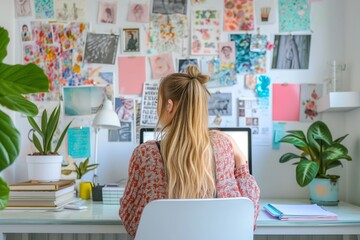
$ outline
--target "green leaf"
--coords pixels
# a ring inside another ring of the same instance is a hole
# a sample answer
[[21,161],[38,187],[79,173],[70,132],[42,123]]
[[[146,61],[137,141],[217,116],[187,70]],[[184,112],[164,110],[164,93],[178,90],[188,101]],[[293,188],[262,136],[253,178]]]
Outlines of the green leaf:
[[2,111],[0,109],[0,172],[9,166],[14,162],[18,155],[20,150],[20,133],[15,127],[10,117]]
[[23,94],[35,93],[40,92],[47,92],[49,89],[49,81],[43,70],[38,66],[34,64],[20,65],[8,65],[0,62],[0,96],[16,95]]
[[291,134],[287,134],[289,135],[286,135],[278,141],[281,142],[283,142],[291,144],[298,147],[307,147],[308,145],[306,141],[306,139],[304,139],[296,135]]
[[320,151],[320,143],[322,142],[326,144],[327,145],[331,145],[333,141],[332,142],[332,137],[331,133],[329,129],[325,123],[321,121],[317,121],[310,125],[307,132],[307,137],[309,144],[311,148],[316,149],[319,153]]
[[50,152],[51,150],[51,142],[58,125],[60,116],[60,106],[57,106],[53,111],[50,116],[48,122],[46,132],[44,133],[45,137],[45,142],[46,142],[44,147],[45,151]]
[[347,134],[343,136],[338,138],[335,140],[334,141],[334,142],[339,143],[340,143],[350,134]]
[[307,160],[302,160],[304,161],[300,161],[296,168],[296,179],[298,184],[302,187],[303,187],[309,184],[316,176],[319,170],[319,165],[315,162]]
[[1,178],[0,179],[0,210],[5,209],[7,205],[9,198],[9,188],[6,182]]
[[282,155],[279,160],[280,163],[284,163],[290,161],[288,160],[296,159],[300,158],[300,159],[304,157],[297,155],[293,153],[286,153]]
[[61,145],[66,134],[68,129],[70,126],[70,124],[73,122],[70,122],[63,131],[59,139],[55,148],[54,152],[57,152]]
[[39,152],[39,153],[43,154],[45,153],[45,149],[43,149],[43,148],[38,137],[36,135],[34,131],[32,138],[33,142],[33,143],[36,148]]
[[15,111],[20,112],[27,116],[36,116],[38,113],[38,109],[36,105],[21,95],[11,95],[7,96],[0,96],[0,105],[2,105],[6,107],[11,110]]
[[28,121],[29,122],[31,126],[34,130],[35,131],[42,137],[44,137],[43,134],[43,133],[37,124],[33,117],[27,117]]
[[8,44],[10,41],[7,30],[1,27],[0,28],[0,63],[3,62],[4,59],[7,55],[7,48]]
[[324,161],[333,160],[337,160],[347,155],[348,151],[346,147],[339,143],[333,143],[330,147],[326,148],[323,153],[323,157]]
[[[47,111],[45,108],[44,110],[41,117],[41,130],[44,134],[46,132],[47,126]],[[43,144],[45,144],[44,142]]]

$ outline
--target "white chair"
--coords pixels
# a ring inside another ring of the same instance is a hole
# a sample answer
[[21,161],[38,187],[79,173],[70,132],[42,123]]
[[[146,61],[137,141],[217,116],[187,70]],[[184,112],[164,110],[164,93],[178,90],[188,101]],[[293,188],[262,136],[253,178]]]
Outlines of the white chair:
[[156,200],[151,202],[144,208],[136,235],[135,240],[253,240],[254,218],[254,209],[253,202],[247,198],[239,198],[198,199],[172,199]]

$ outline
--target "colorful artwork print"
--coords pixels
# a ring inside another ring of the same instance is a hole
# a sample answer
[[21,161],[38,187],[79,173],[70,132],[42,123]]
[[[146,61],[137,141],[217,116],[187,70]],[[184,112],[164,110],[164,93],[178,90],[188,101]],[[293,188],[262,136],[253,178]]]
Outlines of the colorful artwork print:
[[189,65],[194,65],[198,67],[199,67],[199,63],[198,59],[194,58],[179,58],[178,61],[178,72],[182,72],[182,73],[186,72],[186,67]]
[[32,15],[31,6],[30,0],[15,0],[15,12],[17,17],[25,17],[30,16]]
[[259,25],[265,25],[274,24],[276,21],[276,14],[277,12],[275,6],[274,0],[256,0],[255,9],[255,14],[256,24]]
[[34,0],[35,6],[35,17],[38,19],[44,19],[51,18],[55,18],[54,7],[54,1],[52,0]]
[[86,0],[56,0],[55,2],[56,16],[57,20],[60,21],[69,21],[67,22],[76,21],[85,21],[86,17]]
[[250,30],[254,30],[254,5],[253,0],[224,0],[224,31],[238,31],[242,30],[245,31]]
[[127,18],[127,21],[131,22],[148,23],[149,21],[149,8],[147,3],[130,3],[129,6]]
[[31,27],[30,23],[26,23],[28,22],[24,23],[21,23],[20,25],[21,31],[20,29],[21,35],[21,41],[23,42],[27,42],[32,40],[32,35],[30,27]]
[[159,78],[164,77],[169,74],[175,72],[174,67],[172,55],[171,53],[165,53],[167,54],[163,54],[155,56],[150,57],[150,61],[152,72],[152,78],[156,79]]
[[295,1],[289,0],[279,0],[279,18],[280,32],[304,31],[310,30],[310,8],[311,4],[306,0],[299,0]]
[[267,37],[266,35],[254,34],[253,34],[251,38],[250,52],[251,51],[258,52],[264,52],[266,51]]
[[171,15],[166,15],[152,14],[148,34],[148,39],[147,43],[148,53],[152,54],[157,53],[171,52],[182,53],[183,49],[187,43],[186,41],[187,37],[186,37],[188,29],[188,20],[186,16],[177,14]]
[[122,122],[127,121],[125,122],[134,121],[134,99],[128,98],[115,98],[115,112],[116,112],[118,116],[120,121]]
[[116,56],[118,43],[119,39],[119,35],[109,34],[102,34],[88,33],[87,35],[85,49],[85,62],[88,63],[110,64],[114,64]]
[[273,51],[272,68],[275,69],[309,69],[310,48],[311,40],[311,35],[275,35],[275,39],[274,41],[275,47]]
[[256,73],[260,74],[266,72],[266,51],[262,52],[252,51],[250,50],[251,40],[251,34],[231,34],[230,39],[235,42],[236,54],[236,64],[235,68],[237,73],[244,74],[252,74]]
[[220,37],[219,10],[196,10],[192,12],[191,35],[191,54],[196,55],[218,55],[218,45]]
[[117,3],[115,2],[106,2],[100,1],[99,4],[98,23],[116,24],[117,16]]
[[163,14],[167,15],[178,14],[187,15],[187,0],[179,0],[181,1],[175,0],[153,0],[153,4],[152,13],[155,14]]
[[321,84],[301,84],[300,89],[300,99],[301,103],[300,110],[300,121],[305,122],[314,121],[319,119],[319,117],[317,109],[318,100],[322,97],[322,91],[323,85]]
[[205,85],[209,88],[221,87],[232,86],[236,84],[237,82],[236,74],[235,70],[235,66],[233,63],[226,65],[228,64],[222,64],[219,58],[205,58],[201,60],[201,71],[202,73],[210,76],[210,81]]

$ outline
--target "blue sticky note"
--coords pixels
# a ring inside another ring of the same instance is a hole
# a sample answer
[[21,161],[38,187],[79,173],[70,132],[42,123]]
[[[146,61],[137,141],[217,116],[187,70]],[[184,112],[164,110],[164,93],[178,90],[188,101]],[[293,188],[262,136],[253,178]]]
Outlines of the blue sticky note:
[[86,158],[90,157],[90,128],[88,127],[85,127],[81,128],[69,128],[68,131],[68,155],[69,155],[73,158]]

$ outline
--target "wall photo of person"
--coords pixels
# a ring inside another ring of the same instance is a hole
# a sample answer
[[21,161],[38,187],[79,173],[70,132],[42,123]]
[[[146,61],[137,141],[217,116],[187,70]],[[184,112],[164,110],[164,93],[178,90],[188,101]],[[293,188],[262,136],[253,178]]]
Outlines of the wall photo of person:
[[231,42],[223,42],[219,43],[219,56],[222,63],[228,63],[235,62],[235,42],[229,41]]
[[148,23],[149,21],[149,9],[148,4],[144,3],[130,3],[129,6],[128,12],[127,19],[129,22],[133,22]]
[[127,52],[129,53],[133,52],[137,53],[140,52],[140,33],[139,28],[124,28],[122,32],[123,38],[122,36],[123,42],[123,52]]
[[117,3],[115,2],[105,2],[101,1],[99,4],[98,21],[98,23],[112,24],[116,24],[117,16]]

